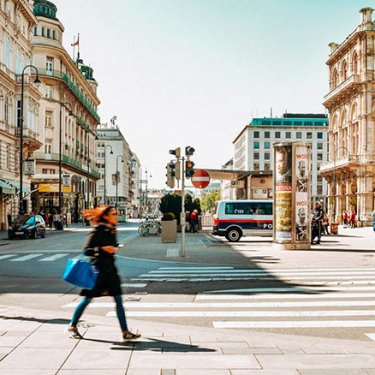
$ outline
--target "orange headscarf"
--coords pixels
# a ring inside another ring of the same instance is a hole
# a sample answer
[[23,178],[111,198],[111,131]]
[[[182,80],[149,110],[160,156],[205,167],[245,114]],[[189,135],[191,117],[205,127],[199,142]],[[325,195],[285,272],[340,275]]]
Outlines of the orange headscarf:
[[103,206],[99,206],[95,208],[91,209],[88,209],[84,211],[84,219],[94,223],[98,223],[102,221],[103,213],[111,207],[110,205],[105,205]]

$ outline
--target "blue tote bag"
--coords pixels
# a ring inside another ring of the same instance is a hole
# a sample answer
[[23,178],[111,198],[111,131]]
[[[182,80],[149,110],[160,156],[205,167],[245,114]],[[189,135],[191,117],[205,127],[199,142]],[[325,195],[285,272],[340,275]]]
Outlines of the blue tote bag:
[[88,260],[83,257],[77,257],[79,258],[68,259],[63,276],[64,280],[78,287],[89,290],[94,288],[97,280],[98,275],[98,271],[95,266],[91,264]]

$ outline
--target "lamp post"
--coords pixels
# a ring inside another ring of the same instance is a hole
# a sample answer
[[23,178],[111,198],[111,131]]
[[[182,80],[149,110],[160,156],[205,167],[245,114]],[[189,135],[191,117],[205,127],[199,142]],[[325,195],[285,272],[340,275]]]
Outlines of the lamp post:
[[34,81],[35,84],[40,84],[41,82],[39,79],[38,70],[35,66],[30,64],[24,67],[22,71],[21,84],[21,98],[20,121],[20,171],[19,206],[19,213],[20,215],[24,214],[23,199],[23,132],[24,112],[24,73],[27,68],[34,69],[36,72],[36,77]]
[[[113,154],[112,146],[110,145],[105,145],[104,150],[104,185],[103,202],[104,206],[106,203],[106,149],[109,148],[110,150],[110,154]],[[117,179],[117,176],[116,177]]]
[[115,203],[115,207],[117,210],[118,202],[118,185],[119,179],[118,162],[119,158],[121,158],[121,161],[123,164],[124,160],[122,155],[117,155],[116,160],[116,192]]
[[334,149],[334,189],[334,193],[333,215],[333,219],[335,223],[336,221],[336,197],[337,193],[336,178],[336,161],[337,151],[338,153],[340,149],[344,149],[349,156],[350,159],[350,154],[345,146],[339,146],[338,148]]
[[62,206],[62,106],[66,107],[70,106],[70,110],[68,107],[69,112],[69,116],[73,116],[72,108],[70,104],[66,102],[64,103],[60,102],[60,107],[59,128],[59,186],[58,201],[58,205],[61,212]]

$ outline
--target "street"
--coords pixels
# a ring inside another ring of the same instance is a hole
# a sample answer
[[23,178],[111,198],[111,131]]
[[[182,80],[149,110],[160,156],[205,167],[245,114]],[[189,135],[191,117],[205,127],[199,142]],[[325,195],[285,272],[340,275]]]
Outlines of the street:
[[[282,252],[273,249],[271,240],[244,238],[241,242],[233,244],[205,233],[188,235],[188,255],[186,259],[167,256],[169,250],[178,249],[178,244],[161,245],[159,237],[139,237],[137,233],[137,223],[126,223],[119,226],[119,242],[124,244],[117,255],[117,264],[122,277],[127,315],[129,319],[165,322],[194,326],[235,329],[348,339],[368,340],[368,335],[375,331],[375,275],[374,252],[371,248],[370,238],[364,237],[374,234],[367,228],[347,231],[340,237],[324,238],[321,246],[306,252]],[[66,312],[72,313],[79,300],[78,290],[61,279],[67,258],[78,256],[90,228],[84,227],[75,227],[63,232],[49,233],[45,239],[7,241],[0,248],[0,304]],[[115,320],[114,304],[111,298],[94,299],[87,312]],[[350,248],[355,242],[358,248]]]

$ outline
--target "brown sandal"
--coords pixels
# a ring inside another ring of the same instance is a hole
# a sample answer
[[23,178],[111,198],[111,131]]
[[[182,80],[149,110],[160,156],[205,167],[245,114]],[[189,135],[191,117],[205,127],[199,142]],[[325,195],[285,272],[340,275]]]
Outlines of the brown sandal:
[[78,339],[82,339],[83,337],[79,332],[77,327],[73,326],[69,326],[67,329],[67,331],[71,338]]
[[130,331],[123,331],[122,336],[123,334],[123,339],[126,340],[130,340],[137,339],[142,336],[140,335],[142,334],[137,333],[133,333]]

